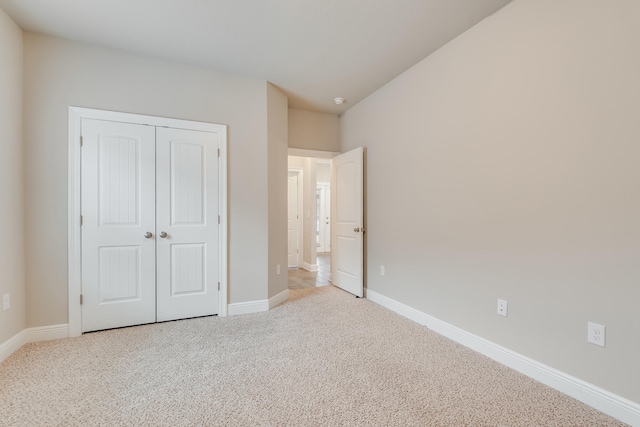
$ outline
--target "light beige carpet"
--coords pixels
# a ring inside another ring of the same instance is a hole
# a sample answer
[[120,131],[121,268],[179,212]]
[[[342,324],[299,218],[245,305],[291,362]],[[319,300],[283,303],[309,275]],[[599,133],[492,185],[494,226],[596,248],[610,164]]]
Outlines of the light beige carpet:
[[79,338],[26,345],[0,365],[0,426],[15,426],[339,426],[622,426],[618,421],[449,340],[366,299],[357,299],[331,286],[318,289],[292,291],[290,301],[269,312],[224,318],[210,317],[87,334]]

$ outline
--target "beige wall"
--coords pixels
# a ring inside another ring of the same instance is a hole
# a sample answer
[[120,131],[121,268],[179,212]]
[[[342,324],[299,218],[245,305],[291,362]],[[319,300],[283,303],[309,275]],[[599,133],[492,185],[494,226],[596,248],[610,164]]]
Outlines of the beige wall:
[[224,124],[228,125],[229,233],[229,303],[260,300],[266,298],[268,286],[268,238],[267,113],[266,82],[239,77],[209,69],[149,58],[31,33],[25,33],[25,109],[26,175],[27,317],[29,327],[67,323],[67,136],[68,106],[77,106]]
[[[0,181],[2,185],[0,198],[0,344],[25,329],[25,259],[23,235],[24,231],[23,135],[22,98],[23,43],[22,32],[6,13],[0,8],[0,153]],[[2,298],[6,293],[10,294],[11,308],[6,311],[2,311]]]
[[[288,168],[292,169],[290,168],[302,170],[302,175],[298,178],[302,180],[297,184],[303,188],[297,192],[300,194],[300,191],[304,191],[304,158],[300,157],[292,156],[288,156]],[[299,254],[299,261],[298,259],[299,266],[301,266],[304,258],[304,244],[303,246],[298,248]],[[303,238],[304,229],[304,225],[306,220],[303,214],[299,224],[299,233],[303,233],[301,235]],[[302,200],[297,201],[300,203],[304,203],[304,195],[302,192]],[[300,236],[298,241],[300,242]]]
[[[288,265],[287,252],[287,226],[288,168],[287,164],[288,156],[287,138],[288,130],[287,124],[288,120],[288,98],[272,84],[267,84],[268,150],[268,168],[269,184],[268,188],[269,222],[268,236],[269,240],[269,282],[268,297],[271,298],[288,289],[287,271]],[[280,274],[276,273],[278,264],[280,268]]]
[[[341,118],[343,151],[365,145],[367,152],[367,212],[368,288],[508,348],[636,402],[640,402],[640,338],[640,190],[640,48],[640,2],[620,0],[515,0],[347,111]],[[607,326],[607,345],[605,349],[586,343],[587,320]],[[508,299],[509,317],[496,316],[496,299]],[[386,276],[379,276],[379,265],[386,265]]]
[[317,171],[317,183],[331,183],[331,167],[329,162],[325,163],[317,161],[316,169]]
[[315,158],[305,157],[304,163],[303,214],[305,218],[303,237],[304,255],[303,261],[306,268],[313,268],[317,263],[316,225],[317,215],[316,195],[317,179],[317,164]]
[[325,151],[340,152],[340,143],[339,118],[336,114],[321,113],[295,109],[288,109],[288,123],[289,147],[294,148]]

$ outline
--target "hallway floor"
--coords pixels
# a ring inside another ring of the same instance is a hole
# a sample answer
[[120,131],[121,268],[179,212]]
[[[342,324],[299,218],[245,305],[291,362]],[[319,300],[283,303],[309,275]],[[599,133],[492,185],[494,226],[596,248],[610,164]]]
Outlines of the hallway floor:
[[330,269],[330,253],[317,254],[318,272],[311,272],[301,268],[292,268],[288,269],[288,289],[306,289],[329,285]]

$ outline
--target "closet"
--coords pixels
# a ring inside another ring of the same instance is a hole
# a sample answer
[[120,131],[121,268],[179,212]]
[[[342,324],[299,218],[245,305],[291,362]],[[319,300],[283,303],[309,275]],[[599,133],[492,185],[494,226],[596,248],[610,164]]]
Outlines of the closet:
[[81,118],[81,195],[81,312],[82,332],[216,314],[219,308],[220,232],[219,148],[226,133],[155,126],[151,125]]

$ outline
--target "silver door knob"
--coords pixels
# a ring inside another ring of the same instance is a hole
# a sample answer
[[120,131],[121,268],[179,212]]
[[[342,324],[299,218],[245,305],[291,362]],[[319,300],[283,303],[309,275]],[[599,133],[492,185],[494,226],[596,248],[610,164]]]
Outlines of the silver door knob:
[[354,232],[358,233],[359,231],[360,233],[360,228],[356,227],[358,228],[354,228]]
[[160,234],[161,239],[162,238],[165,238],[169,235],[164,231],[163,230]]
[[150,239],[148,238],[152,238],[153,234],[150,232],[146,232],[145,234],[145,238]]

